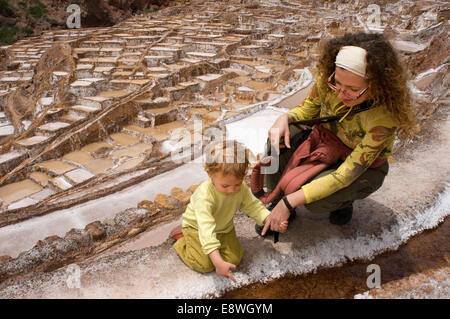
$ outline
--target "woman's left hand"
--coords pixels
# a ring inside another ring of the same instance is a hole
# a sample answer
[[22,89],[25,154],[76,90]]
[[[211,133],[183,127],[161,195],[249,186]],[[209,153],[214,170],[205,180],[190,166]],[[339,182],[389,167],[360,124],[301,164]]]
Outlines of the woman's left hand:
[[290,215],[290,213],[288,209],[285,205],[283,201],[279,201],[278,203],[272,211],[270,215],[266,218],[265,224],[261,234],[264,236],[269,228],[269,226],[272,231],[280,232],[284,232],[287,228],[282,226],[282,223],[287,221]]

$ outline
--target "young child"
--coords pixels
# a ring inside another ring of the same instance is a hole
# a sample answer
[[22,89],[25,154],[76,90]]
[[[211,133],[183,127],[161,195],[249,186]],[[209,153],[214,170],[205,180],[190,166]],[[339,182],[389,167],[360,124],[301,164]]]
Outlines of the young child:
[[[265,207],[251,192],[249,188],[243,180],[247,172],[249,164],[248,150],[242,145],[235,141],[221,141],[211,146],[206,153],[206,162],[204,166],[209,178],[200,184],[192,195],[189,203],[183,215],[182,226],[182,234],[179,228],[172,231],[173,238],[177,239],[173,247],[186,265],[197,272],[212,272],[215,268],[217,274],[231,279],[236,282],[232,272],[241,261],[244,251],[237,238],[233,222],[233,218],[238,208],[255,220],[258,225],[263,225],[266,218],[270,213]],[[287,222],[282,225],[282,232],[287,230]]]

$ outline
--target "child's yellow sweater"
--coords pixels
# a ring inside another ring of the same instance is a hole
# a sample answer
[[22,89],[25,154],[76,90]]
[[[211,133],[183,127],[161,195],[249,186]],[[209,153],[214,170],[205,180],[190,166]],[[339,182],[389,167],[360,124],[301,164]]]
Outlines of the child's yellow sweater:
[[[378,158],[386,159],[391,154],[394,140],[397,123],[392,114],[382,105],[377,105],[368,110],[346,117],[341,123],[337,120],[323,125],[330,130],[346,145],[354,150],[339,167],[332,173],[322,177],[302,186],[306,199],[307,204],[322,199],[351,184]],[[287,112],[297,121],[335,115],[349,109],[347,107],[337,111],[339,107],[343,106],[343,102],[338,97],[338,92],[318,89],[317,82],[310,91],[308,96],[301,105]]]
[[258,225],[263,225],[266,218],[270,213],[265,207],[251,192],[248,186],[243,182],[241,188],[233,194],[227,195],[219,192],[213,184],[210,177],[200,184],[191,197],[190,201],[183,215],[182,227],[192,227],[198,230],[200,242],[204,253],[208,254],[216,249],[220,248],[220,243],[216,237],[216,233],[227,233],[233,229],[233,218],[237,210],[239,209],[255,220]]

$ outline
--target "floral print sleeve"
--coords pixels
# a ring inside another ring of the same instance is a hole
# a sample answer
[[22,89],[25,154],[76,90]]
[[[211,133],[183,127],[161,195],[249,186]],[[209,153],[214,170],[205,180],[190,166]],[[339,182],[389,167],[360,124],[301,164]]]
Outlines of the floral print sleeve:
[[[319,200],[328,196],[339,190],[348,186],[356,180],[378,157],[385,158],[390,154],[395,136],[396,124],[391,115],[382,106],[357,115],[353,118],[348,120],[347,126],[353,121],[359,121],[362,125],[361,131],[363,136],[353,149],[353,151],[335,171],[329,174],[302,186],[306,199],[306,203],[310,203]],[[342,126],[346,128],[345,120]]]
[[307,119],[312,119],[318,116],[320,112],[321,106],[320,98],[318,92],[317,88],[317,84],[314,84],[308,95],[300,105],[294,108],[287,112],[287,113],[293,117],[294,121],[306,120]]

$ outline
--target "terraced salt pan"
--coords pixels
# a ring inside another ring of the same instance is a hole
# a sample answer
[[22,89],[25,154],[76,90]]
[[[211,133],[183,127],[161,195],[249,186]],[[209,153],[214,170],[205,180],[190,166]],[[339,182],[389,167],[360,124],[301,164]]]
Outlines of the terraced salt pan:
[[0,126],[0,136],[5,136],[10,135],[14,133],[14,126],[10,125],[6,125],[8,126]]
[[0,255],[9,255],[16,258],[20,252],[25,251],[33,247],[37,241],[52,235],[56,235],[64,237],[65,233],[72,228],[83,228],[88,224],[96,220],[103,220],[108,218],[112,218],[118,213],[128,208],[136,207],[139,202],[143,200],[153,200],[157,193],[169,194],[172,188],[176,185],[185,190],[191,185],[199,183],[207,177],[200,163],[188,163],[170,172],[164,173],[148,180],[125,189],[119,192],[63,210],[55,212],[28,220],[15,225],[11,225],[0,228]]
[[[13,256],[32,247],[37,241],[51,235],[63,236],[71,228],[83,228],[87,224],[93,221],[112,217],[123,209],[134,207],[142,200],[152,200],[157,193],[164,193],[169,194],[172,187],[177,186],[184,189],[205,179],[206,175],[202,168],[200,158],[193,162],[182,166],[169,173],[165,173],[115,194],[65,210],[56,212],[14,225],[7,226],[0,229],[0,255],[7,254]],[[236,138],[248,146],[254,154],[262,152],[269,128],[275,120],[283,112],[273,109],[269,109],[256,114],[252,117],[239,121],[239,126],[233,123],[226,125],[229,133],[229,138]],[[82,182],[84,177],[89,178],[90,174],[82,174],[80,170],[71,170],[72,166],[66,163],[61,168],[62,162],[49,161],[40,165],[53,170],[58,169],[57,174],[65,174],[65,177],[61,177],[52,181],[60,188],[65,189],[72,186],[67,179]],[[99,174],[115,166],[110,159],[99,159],[85,163],[85,168],[92,173]],[[136,162],[128,161],[116,168],[120,170],[131,168],[138,164],[140,159]],[[122,133],[112,134],[113,139],[123,143],[120,138],[129,136]],[[66,158],[70,160],[79,154],[72,154]],[[245,127],[246,134],[242,135],[242,131]],[[248,136],[244,141],[241,136]],[[16,236],[21,240],[14,241]],[[259,135],[265,133],[265,137]]]
[[50,131],[56,131],[60,129],[65,128],[69,126],[70,126],[70,124],[63,122],[55,122],[51,123],[47,123],[39,127],[40,129]]
[[86,81],[78,80],[70,84],[73,87],[86,87],[91,85],[93,83],[90,81]]
[[[366,199],[355,202],[353,220],[343,227],[330,224],[326,215],[313,215],[302,208],[298,209],[298,217],[290,224],[288,233],[280,235],[280,241],[275,245],[270,238],[262,239],[254,233],[254,222],[238,212],[235,221],[236,231],[245,251],[244,259],[234,274],[237,284],[214,273],[199,274],[185,266],[171,247],[171,242],[166,242],[161,245],[107,257],[81,265],[81,288],[76,291],[66,289],[67,269],[63,268],[50,274],[37,275],[32,280],[5,288],[0,294],[13,294],[20,290],[20,297],[59,298],[75,297],[80,298],[199,298],[219,295],[228,290],[259,281],[263,282],[288,274],[305,274],[322,267],[337,267],[350,260],[360,259],[371,260],[374,256],[386,251],[396,249],[414,235],[438,225],[450,212],[450,168],[442,159],[450,157],[450,128],[444,120],[435,131],[439,133],[438,140],[426,145],[416,146],[410,160],[391,163],[389,174],[381,188]],[[187,165],[152,179],[162,181],[161,186],[169,188],[184,182],[194,174],[203,173],[201,167],[194,168]],[[137,196],[128,190],[123,198],[119,193],[94,202],[106,205],[96,207],[107,211],[111,196],[117,197],[113,204],[118,205]],[[7,234],[1,229],[0,243],[4,244],[13,240],[16,244],[27,235],[15,238],[13,231]],[[74,218],[83,216],[80,204]],[[433,167],[432,170],[418,170],[417,167]],[[53,225],[59,225],[54,215],[49,217],[53,219]],[[248,127],[249,123],[240,120],[242,127]],[[259,147],[249,140],[248,147]],[[22,227],[8,225],[5,230]],[[199,181],[204,179],[204,174],[196,176]],[[241,128],[235,125],[231,131]],[[35,218],[23,224],[35,222]],[[441,195],[434,196],[443,188]],[[29,231],[42,228],[36,226]],[[433,203],[430,208],[427,203]]]
[[10,160],[18,158],[23,155],[23,153],[19,153],[14,151],[13,152],[2,154],[0,156],[0,164],[4,163]]
[[45,141],[49,139],[49,137],[43,136],[32,136],[32,137],[25,139],[17,141],[18,144],[25,146],[29,146],[36,145]]

